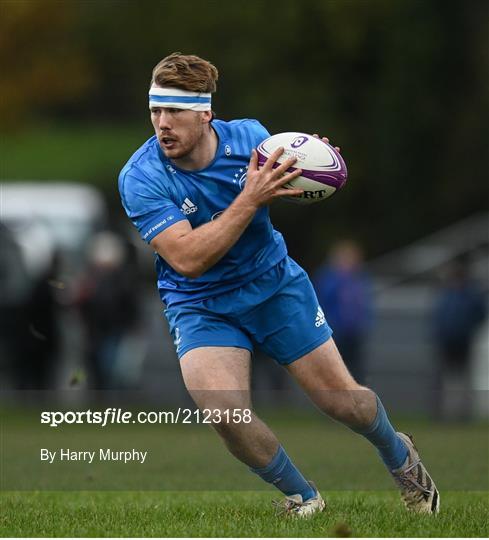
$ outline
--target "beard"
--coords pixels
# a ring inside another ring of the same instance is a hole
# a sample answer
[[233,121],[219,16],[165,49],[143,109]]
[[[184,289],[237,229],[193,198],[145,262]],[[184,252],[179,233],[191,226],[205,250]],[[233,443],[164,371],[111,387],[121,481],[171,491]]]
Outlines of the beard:
[[201,124],[200,124],[188,129],[184,135],[172,134],[162,134],[158,137],[161,150],[168,159],[176,160],[184,158],[190,155],[195,148],[197,147],[203,136],[203,129]]

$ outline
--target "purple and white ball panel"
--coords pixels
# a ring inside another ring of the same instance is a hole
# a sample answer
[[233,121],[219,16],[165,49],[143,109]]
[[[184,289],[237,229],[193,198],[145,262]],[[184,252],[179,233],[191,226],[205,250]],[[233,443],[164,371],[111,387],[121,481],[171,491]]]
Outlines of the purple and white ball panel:
[[279,147],[284,147],[284,152],[279,158],[274,166],[276,167],[291,157],[297,158],[296,164],[288,170],[291,172],[297,168],[303,169],[302,175],[285,185],[285,187],[299,188],[304,190],[303,196],[286,198],[291,201],[308,204],[327,198],[344,185],[347,178],[347,167],[340,154],[330,145],[319,139],[307,134],[295,132],[286,132],[271,136],[260,144],[257,149],[259,165],[262,166],[271,154]]

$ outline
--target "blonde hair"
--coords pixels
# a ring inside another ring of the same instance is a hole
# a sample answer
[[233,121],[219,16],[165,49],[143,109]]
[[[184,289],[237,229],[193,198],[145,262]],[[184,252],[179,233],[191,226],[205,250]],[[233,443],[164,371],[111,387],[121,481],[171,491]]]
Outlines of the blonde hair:
[[218,79],[218,71],[214,65],[208,61],[194,55],[184,55],[179,52],[174,52],[160,61],[155,67],[152,72],[151,85],[156,85],[160,87],[171,87],[189,91],[207,93],[212,93],[216,91],[216,83]]

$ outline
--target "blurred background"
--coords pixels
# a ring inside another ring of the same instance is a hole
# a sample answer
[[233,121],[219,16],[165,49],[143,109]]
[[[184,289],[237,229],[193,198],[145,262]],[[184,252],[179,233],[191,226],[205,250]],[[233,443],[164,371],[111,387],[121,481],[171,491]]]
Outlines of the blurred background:
[[[379,391],[396,411],[429,414],[436,418],[465,420],[489,416],[488,387],[489,200],[488,185],[488,35],[489,5],[484,1],[349,0],[195,1],[184,2],[111,0],[89,1],[0,1],[1,224],[0,229],[0,377],[2,389],[98,390],[124,389],[179,405],[186,395],[156,289],[152,252],[138,237],[121,208],[117,187],[118,173],[132,153],[152,135],[147,108],[147,91],[152,68],[160,59],[174,51],[200,55],[217,65],[221,78],[212,104],[219,119],[257,118],[273,133],[288,131],[319,132],[341,147],[350,172],[347,186],[330,200],[306,207],[279,202],[272,207],[273,225],[285,235],[290,254],[310,273],[345,360],[356,377]],[[271,388],[299,398],[282,370],[257,352],[254,383],[258,391]]]

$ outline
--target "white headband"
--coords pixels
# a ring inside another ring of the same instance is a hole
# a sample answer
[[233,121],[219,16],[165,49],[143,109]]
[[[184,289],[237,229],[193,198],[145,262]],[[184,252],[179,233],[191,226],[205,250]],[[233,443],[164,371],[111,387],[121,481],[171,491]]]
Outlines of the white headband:
[[174,88],[163,88],[155,86],[152,86],[149,93],[149,107],[165,107],[191,110],[196,111],[206,111],[211,110],[211,93],[204,93],[192,92]]

